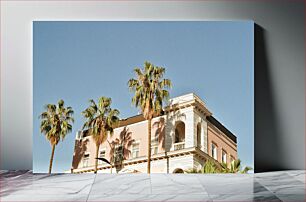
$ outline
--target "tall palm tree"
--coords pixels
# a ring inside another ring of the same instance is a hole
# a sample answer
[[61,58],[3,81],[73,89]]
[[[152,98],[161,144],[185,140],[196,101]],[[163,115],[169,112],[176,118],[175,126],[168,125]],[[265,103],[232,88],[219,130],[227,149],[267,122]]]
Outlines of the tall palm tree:
[[82,114],[86,119],[86,121],[83,126],[83,129],[87,129],[89,133],[93,138],[96,144],[95,172],[93,172],[97,173],[98,160],[98,156],[99,148],[102,143],[106,141],[108,134],[113,134],[113,131],[119,121],[119,111],[116,109],[111,109],[111,98],[103,97],[99,97],[97,105],[93,99],[89,100],[90,106],[83,111]]
[[144,69],[136,68],[134,70],[137,78],[133,78],[128,81],[128,85],[129,89],[135,93],[132,99],[132,103],[137,107],[139,107],[142,112],[143,116],[148,122],[148,156],[147,173],[150,173],[151,149],[151,124],[153,117],[158,116],[162,113],[163,101],[169,98],[169,92],[165,89],[171,87],[171,81],[168,79],[163,79],[164,74],[165,72],[165,68],[156,66],[148,62],[144,62]]
[[72,131],[72,127],[71,123],[74,123],[73,114],[74,113],[71,107],[69,107],[65,108],[63,100],[59,100],[57,105],[52,104],[48,104],[44,107],[46,111],[42,112],[39,118],[41,118],[40,130],[46,137],[49,141],[51,145],[52,149],[49,167],[49,174],[51,174],[52,166],[54,155],[55,147],[61,139],[63,141],[66,135]]

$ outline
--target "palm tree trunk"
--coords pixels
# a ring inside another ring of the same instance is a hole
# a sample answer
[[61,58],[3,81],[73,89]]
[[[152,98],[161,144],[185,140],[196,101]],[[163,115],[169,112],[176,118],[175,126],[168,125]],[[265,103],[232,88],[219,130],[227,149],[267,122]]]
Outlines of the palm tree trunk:
[[49,167],[49,174],[51,174],[52,167],[54,155],[55,148],[55,144],[52,145],[52,150],[51,155]]
[[148,160],[147,169],[147,173],[150,174],[151,166],[151,119],[148,119]]
[[165,152],[166,159],[167,163],[167,174],[169,174],[169,157],[167,156],[167,152]]
[[98,161],[99,145],[96,145],[96,152],[95,165],[95,169],[94,173],[97,173]]

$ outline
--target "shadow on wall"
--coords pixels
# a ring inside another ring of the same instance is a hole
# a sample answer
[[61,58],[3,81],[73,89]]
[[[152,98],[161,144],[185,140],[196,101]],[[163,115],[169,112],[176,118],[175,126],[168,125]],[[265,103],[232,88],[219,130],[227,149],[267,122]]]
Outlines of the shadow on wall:
[[254,43],[255,47],[255,67],[254,71],[255,79],[254,77],[255,87],[255,115],[254,152],[254,161],[255,167],[254,171],[257,172],[280,170],[284,169],[279,163],[282,156],[281,144],[279,140],[279,136],[280,132],[279,129],[275,103],[275,99],[273,90],[270,64],[267,56],[266,43],[266,30],[257,24],[255,24],[255,39]]
[[157,128],[155,133],[155,137],[158,139],[158,143],[161,144],[163,149],[165,149],[165,119],[163,117],[158,120],[160,121],[155,121],[152,126]]
[[[179,121],[187,119],[185,114],[180,112],[180,110],[175,110],[171,112],[169,112],[167,113],[166,118],[167,128],[174,131],[176,127],[176,125]],[[174,138],[175,134],[172,134],[172,137],[170,131],[167,131],[166,134],[165,138],[168,140],[166,141],[170,143],[169,144],[165,145],[165,151],[168,152],[170,151],[172,147],[174,142]]]
[[85,153],[85,152],[87,149],[87,143],[90,141],[87,139],[83,141],[81,140],[75,140],[74,156],[73,157],[72,167],[73,169],[77,169],[80,162]]
[[110,154],[109,152],[110,158],[110,162],[115,165],[116,170],[117,174],[122,168],[123,170],[123,161],[128,159],[131,154],[131,150],[129,149],[135,141],[136,140],[132,138],[132,132],[129,131],[129,128],[125,127],[124,127],[122,131],[120,133],[119,138],[117,138],[111,142],[108,142],[110,147]]
[[[174,141],[173,136],[171,136],[171,134],[169,130],[171,130],[175,129],[177,121],[186,119],[186,115],[178,110],[174,110],[174,111],[166,113],[166,118],[161,118],[160,121],[155,122],[153,125],[158,127],[157,131],[155,132],[158,132],[158,140],[162,145],[163,150],[164,148],[167,164],[167,173],[170,173],[169,168],[170,167],[169,162],[169,158],[167,155],[167,151],[168,153],[171,149],[173,145]],[[172,104],[170,101],[169,106],[173,105]],[[167,141],[167,145],[166,143]]]

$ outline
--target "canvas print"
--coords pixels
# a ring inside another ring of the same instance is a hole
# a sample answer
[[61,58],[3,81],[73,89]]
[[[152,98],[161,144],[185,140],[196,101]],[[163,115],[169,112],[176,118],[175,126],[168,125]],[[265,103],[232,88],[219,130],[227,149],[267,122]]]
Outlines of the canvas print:
[[211,173],[252,173],[254,167],[254,23],[249,21],[112,21],[34,21],[33,27],[33,173],[154,173],[196,173],[200,174]]

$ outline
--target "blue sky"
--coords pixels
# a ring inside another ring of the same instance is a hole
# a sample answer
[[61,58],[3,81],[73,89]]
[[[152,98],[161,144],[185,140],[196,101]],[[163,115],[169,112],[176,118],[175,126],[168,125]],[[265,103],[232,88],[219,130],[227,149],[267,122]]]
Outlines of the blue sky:
[[39,130],[40,121],[37,116],[44,110],[43,106],[48,103],[56,103],[60,99],[64,99],[66,106],[72,106],[75,112],[75,120],[72,133],[67,135],[66,139],[57,145],[53,164],[53,172],[62,172],[71,168],[75,134],[77,130],[81,129],[84,120],[80,113],[88,106],[88,99],[96,99],[101,96],[111,97],[113,101],[112,106],[120,110],[120,118],[125,118],[137,114],[138,110],[130,104],[132,95],[128,90],[127,83],[128,79],[134,76],[133,71],[134,67],[142,67],[144,61],[149,61],[156,65],[166,67],[165,77],[171,79],[173,84],[169,94],[173,97],[193,92],[203,99],[213,115],[218,120],[237,136],[238,142],[238,155],[244,165],[248,165],[254,168],[254,25],[252,21],[233,21],[161,22],[60,22],[34,21],[33,26],[34,69],[33,138],[33,172],[47,172],[52,147]]

